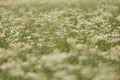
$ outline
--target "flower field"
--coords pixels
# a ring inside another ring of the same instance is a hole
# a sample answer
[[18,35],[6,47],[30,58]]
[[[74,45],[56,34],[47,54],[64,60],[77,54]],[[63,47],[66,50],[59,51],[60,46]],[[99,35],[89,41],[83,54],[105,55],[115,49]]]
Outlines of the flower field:
[[120,0],[0,0],[0,80],[120,80]]

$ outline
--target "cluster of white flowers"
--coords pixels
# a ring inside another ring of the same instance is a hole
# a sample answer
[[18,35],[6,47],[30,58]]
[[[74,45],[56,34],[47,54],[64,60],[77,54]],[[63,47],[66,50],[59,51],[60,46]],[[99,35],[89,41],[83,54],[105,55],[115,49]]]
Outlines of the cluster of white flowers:
[[37,0],[33,3],[29,2],[29,0],[16,0],[12,1],[8,0],[9,1],[0,1],[0,80],[119,80],[120,78],[120,38],[120,0],[116,0],[116,2],[113,0],[80,0],[82,1],[76,0],[50,0],[40,0],[42,1]]

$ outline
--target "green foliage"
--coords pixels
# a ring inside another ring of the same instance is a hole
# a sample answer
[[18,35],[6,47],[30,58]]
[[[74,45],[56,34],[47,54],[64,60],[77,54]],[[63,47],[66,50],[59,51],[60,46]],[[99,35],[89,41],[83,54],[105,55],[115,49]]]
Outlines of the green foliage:
[[13,0],[15,1],[7,0],[1,0],[0,3],[0,80],[119,80],[120,70],[120,1],[118,0],[114,1],[114,0],[68,0],[35,0],[33,3],[29,0]]

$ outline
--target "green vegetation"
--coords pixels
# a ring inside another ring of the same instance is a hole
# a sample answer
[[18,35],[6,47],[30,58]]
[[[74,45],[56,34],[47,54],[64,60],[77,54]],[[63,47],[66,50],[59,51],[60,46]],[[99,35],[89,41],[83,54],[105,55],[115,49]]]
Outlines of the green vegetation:
[[0,3],[0,80],[120,80],[120,0],[63,0],[40,0],[42,1],[36,0],[32,1],[26,0],[1,0]]

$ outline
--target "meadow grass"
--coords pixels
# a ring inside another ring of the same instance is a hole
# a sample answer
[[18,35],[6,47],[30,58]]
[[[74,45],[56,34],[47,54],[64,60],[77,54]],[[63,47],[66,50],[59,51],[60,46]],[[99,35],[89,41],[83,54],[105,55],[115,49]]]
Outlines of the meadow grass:
[[0,0],[0,80],[120,80],[120,23],[120,0],[62,0],[7,0]]

